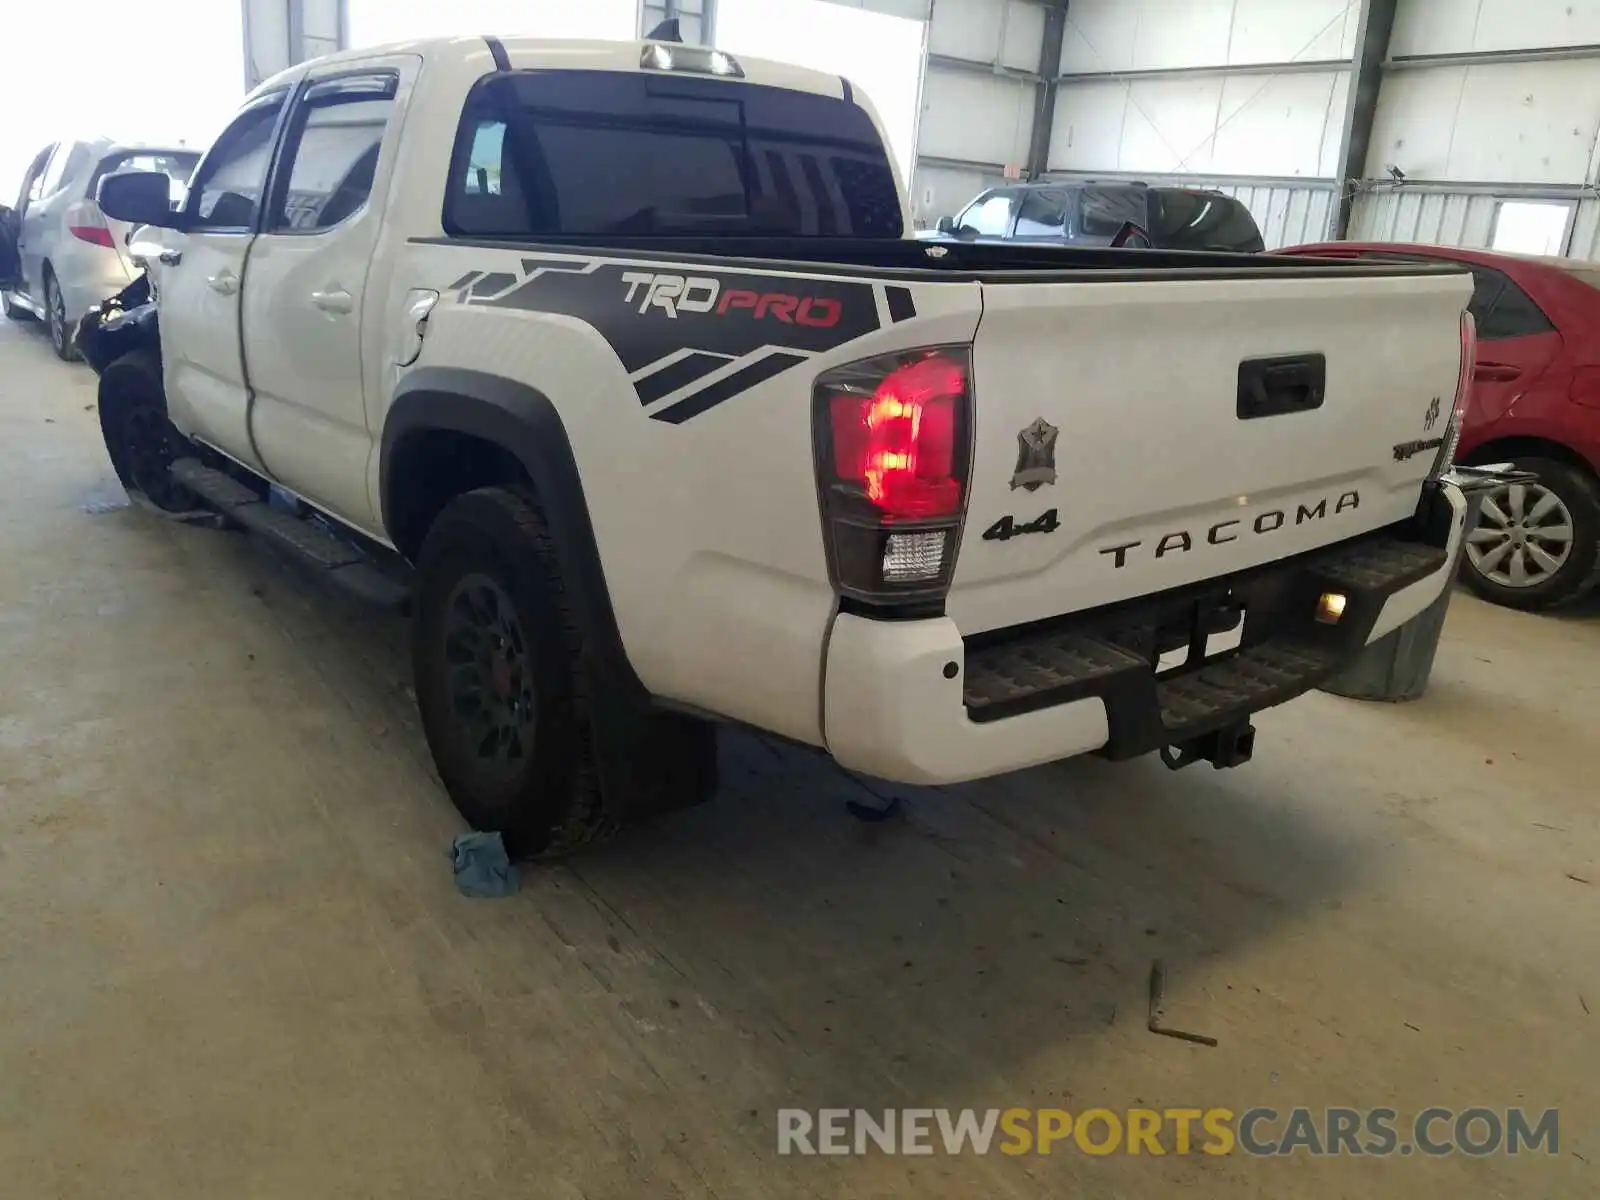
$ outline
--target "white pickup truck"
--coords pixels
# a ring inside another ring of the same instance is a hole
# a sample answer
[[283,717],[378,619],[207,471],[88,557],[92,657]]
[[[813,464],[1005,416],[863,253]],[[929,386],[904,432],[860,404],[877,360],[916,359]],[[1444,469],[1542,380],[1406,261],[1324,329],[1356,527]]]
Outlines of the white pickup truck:
[[413,613],[416,698],[440,775],[464,815],[526,854],[569,850],[634,817],[701,799],[715,784],[714,722],[734,721],[824,749],[846,768],[909,784],[964,781],[1089,752],[1231,766],[1250,757],[1253,714],[1311,689],[1441,595],[1468,506],[1449,459],[1472,355],[1468,274],[1430,265],[917,241],[874,111],[843,78],[662,41],[616,43],[458,38],[344,53],[293,68],[259,86],[196,170],[185,209],[169,211],[167,177],[122,173],[103,181],[98,202],[114,218],[142,225],[155,296],[128,295],[85,323],[111,461],[134,497],[172,513],[204,508],[274,539],[349,587]]

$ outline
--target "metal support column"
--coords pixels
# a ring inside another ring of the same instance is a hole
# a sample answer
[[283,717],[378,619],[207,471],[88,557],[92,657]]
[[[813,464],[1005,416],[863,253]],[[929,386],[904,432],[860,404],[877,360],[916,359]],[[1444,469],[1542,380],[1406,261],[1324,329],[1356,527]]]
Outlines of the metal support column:
[[1035,108],[1025,173],[1029,179],[1039,178],[1047,171],[1058,87],[1058,80],[1061,73],[1060,62],[1069,0],[1061,1],[1046,8],[1039,67],[1040,79],[1035,88]]
[[287,61],[290,66],[304,61],[307,57],[305,35],[306,25],[305,21],[304,0],[285,0],[287,11]]
[[1345,117],[1341,134],[1338,177],[1339,193],[1329,233],[1335,239],[1344,239],[1348,234],[1356,190],[1364,177],[1373,126],[1378,104],[1383,66],[1386,61],[1398,0],[1362,0],[1355,55],[1352,62]]

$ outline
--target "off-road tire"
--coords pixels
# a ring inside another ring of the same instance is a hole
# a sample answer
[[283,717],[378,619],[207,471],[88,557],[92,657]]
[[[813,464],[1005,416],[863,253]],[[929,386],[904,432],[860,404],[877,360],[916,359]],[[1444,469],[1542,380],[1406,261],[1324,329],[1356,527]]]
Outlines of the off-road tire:
[[[475,829],[501,832],[513,858],[556,858],[614,833],[617,824],[602,807],[582,658],[583,642],[545,519],[531,490],[494,487],[476,490],[454,499],[431,525],[418,558],[412,645],[415,690],[424,731],[441,779],[458,810]],[[452,603],[473,609],[473,580],[490,580],[512,608],[522,646],[516,678],[531,680],[533,724],[527,743],[501,763],[487,761],[478,727],[458,712],[464,670],[467,687],[484,691],[484,668],[459,665],[476,654],[479,632],[462,637],[460,608],[452,615]]]

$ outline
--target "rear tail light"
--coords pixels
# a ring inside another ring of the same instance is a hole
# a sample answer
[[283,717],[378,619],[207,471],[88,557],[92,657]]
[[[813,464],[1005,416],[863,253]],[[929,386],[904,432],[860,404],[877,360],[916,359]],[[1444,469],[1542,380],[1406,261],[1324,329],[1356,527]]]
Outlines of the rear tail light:
[[967,347],[940,347],[864,360],[821,374],[815,385],[815,438],[824,525],[834,583],[842,595],[878,604],[942,598],[948,588],[965,507],[971,445],[971,358]]
[[66,222],[71,235],[81,241],[108,248],[115,248],[115,241],[102,213],[93,201],[83,200],[70,205],[66,213]]
[[1454,403],[1439,452],[1430,477],[1437,478],[1453,466],[1471,393],[1476,361],[1476,335],[1475,320],[1470,312],[1463,312],[1460,326],[1461,356],[1457,387]]

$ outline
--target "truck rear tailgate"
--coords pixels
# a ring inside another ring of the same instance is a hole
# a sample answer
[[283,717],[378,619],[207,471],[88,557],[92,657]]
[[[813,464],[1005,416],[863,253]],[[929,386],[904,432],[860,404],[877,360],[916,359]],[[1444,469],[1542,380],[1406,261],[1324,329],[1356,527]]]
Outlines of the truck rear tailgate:
[[1066,282],[986,282],[974,349],[975,433],[967,518],[946,612],[969,635],[1107,604],[1254,567],[1388,525],[1411,515],[1438,449],[1409,446],[1443,437],[1453,404],[1460,365],[1460,315],[1472,291],[1467,273],[1360,275],[1340,272]]

